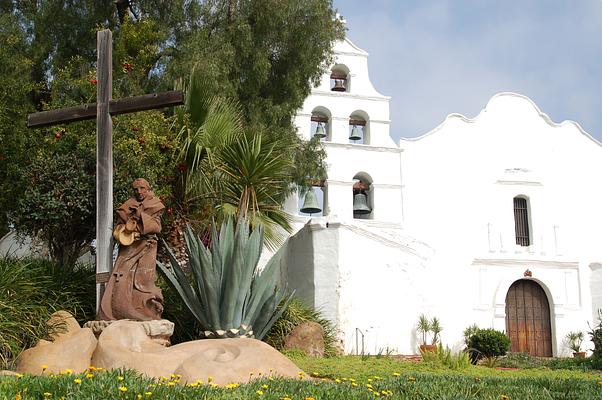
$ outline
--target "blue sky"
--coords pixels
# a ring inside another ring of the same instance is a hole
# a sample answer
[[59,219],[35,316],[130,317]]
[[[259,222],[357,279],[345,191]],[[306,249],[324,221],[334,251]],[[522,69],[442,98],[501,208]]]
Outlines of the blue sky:
[[553,121],[573,120],[598,141],[602,140],[602,0],[334,0],[334,6],[347,21],[348,37],[357,45],[369,53],[370,78],[378,91],[391,97],[391,135],[395,139],[420,136],[439,125],[449,113],[458,113],[474,118],[495,93],[509,91],[529,96]]

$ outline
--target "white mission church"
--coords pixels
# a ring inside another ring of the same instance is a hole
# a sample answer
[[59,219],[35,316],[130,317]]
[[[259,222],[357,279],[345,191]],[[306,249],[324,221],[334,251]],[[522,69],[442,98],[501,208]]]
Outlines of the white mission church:
[[379,94],[368,78],[367,53],[346,39],[335,45],[336,62],[306,100],[295,121],[302,137],[321,136],[327,153],[328,175],[322,186],[314,188],[323,212],[308,215],[299,211],[302,201],[290,198],[285,207],[296,216],[296,232],[287,242],[285,266],[288,282],[300,297],[321,311],[338,326],[346,353],[375,353],[390,351],[406,354],[416,353],[419,342],[415,329],[419,314],[441,319],[443,343],[459,350],[463,343],[463,330],[472,324],[505,331],[511,339],[511,350],[546,356],[570,355],[563,338],[570,331],[586,331],[597,322],[597,310],[602,307],[602,146],[574,122],[554,123],[526,96],[512,93],[497,93],[474,120],[454,113],[435,129],[416,139],[403,139],[397,145],[389,135],[389,97]]

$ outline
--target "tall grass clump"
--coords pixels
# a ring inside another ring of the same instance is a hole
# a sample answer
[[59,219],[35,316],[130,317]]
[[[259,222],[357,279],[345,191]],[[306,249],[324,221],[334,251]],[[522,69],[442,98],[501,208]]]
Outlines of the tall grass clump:
[[11,369],[15,359],[22,350],[35,345],[37,341],[47,335],[49,328],[45,323],[52,313],[59,310],[65,310],[73,314],[81,323],[94,317],[95,287],[94,272],[90,266],[80,265],[69,267],[63,267],[48,260],[22,259],[3,257],[0,262],[0,369]]
[[442,366],[454,370],[464,369],[468,368],[471,364],[470,358],[468,353],[464,351],[453,353],[451,349],[447,346],[444,348],[442,344],[439,344],[436,351],[421,351],[422,358],[423,362],[434,364],[436,366]]
[[293,297],[287,308],[265,336],[264,341],[279,350],[283,348],[284,338],[297,326],[305,322],[315,322],[321,325],[324,331],[324,344],[325,346],[324,353],[326,357],[338,355],[336,330],[332,322],[327,319],[318,311],[306,305],[299,299]]

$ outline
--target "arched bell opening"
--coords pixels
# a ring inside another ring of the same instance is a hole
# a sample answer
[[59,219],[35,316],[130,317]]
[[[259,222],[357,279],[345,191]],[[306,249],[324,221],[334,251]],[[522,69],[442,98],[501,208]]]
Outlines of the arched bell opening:
[[362,172],[355,175],[354,178],[355,182],[352,187],[353,195],[353,219],[373,219],[373,201],[372,178],[367,174]]
[[310,190],[300,195],[298,200],[299,208],[299,215],[304,216],[312,216],[314,217],[327,215],[326,209],[327,205],[327,201],[326,186],[312,186]]
[[323,141],[331,141],[331,134],[330,111],[323,107],[318,107],[312,111],[311,120],[310,133],[312,137],[316,137]]
[[330,87],[331,91],[342,92],[350,92],[350,77],[349,70],[346,65],[341,64],[337,64],[331,69],[330,80]]
[[349,120],[349,143],[360,144],[369,144],[369,126],[368,121],[369,121],[367,113],[360,111],[356,111],[350,115]]
[[531,279],[522,279],[515,281],[510,287],[505,298],[506,332],[511,341],[510,352],[516,352],[527,353],[533,356],[549,357],[553,356],[552,342],[551,309],[547,294],[540,284]]

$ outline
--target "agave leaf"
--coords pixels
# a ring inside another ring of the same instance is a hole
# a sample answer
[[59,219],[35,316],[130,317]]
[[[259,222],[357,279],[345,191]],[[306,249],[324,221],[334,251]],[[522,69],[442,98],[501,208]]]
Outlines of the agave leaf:
[[251,290],[252,295],[250,300],[245,319],[246,323],[255,320],[261,311],[261,308],[271,293],[275,290],[276,282],[276,272],[280,270],[281,261],[284,251],[282,247],[272,257],[262,271],[259,272],[254,278]]
[[170,249],[164,242],[166,249],[167,247],[169,258],[170,258],[171,268],[168,268],[157,260],[157,264],[169,283],[179,294],[188,308],[196,318],[202,324],[206,323],[201,305],[197,296],[184,273],[181,269],[177,260]]
[[[201,264],[200,251],[202,244],[198,241],[196,236],[190,227],[188,225],[184,236],[186,244],[186,249],[188,257],[190,270],[192,271],[195,283],[196,283],[195,287],[197,295],[201,303],[201,306],[208,312],[209,310],[208,305],[209,301],[207,297],[206,285],[204,281],[202,273],[203,265]],[[206,322],[209,323],[208,313],[206,316]]]
[[[254,336],[259,340],[262,340],[274,324],[286,309],[293,298],[295,291],[293,290],[290,294],[286,294],[287,290],[284,288],[275,293],[273,297],[274,301],[269,303],[271,304],[267,310],[263,310],[256,322],[255,322],[254,330],[259,333]],[[284,302],[278,310],[277,308],[278,308],[284,298]]]
[[222,300],[222,308],[224,317],[224,321],[234,327],[234,317],[237,313],[241,313],[242,310],[237,310],[237,295],[239,291],[245,291],[249,289],[249,285],[245,285],[243,279],[245,259],[244,258],[244,251],[248,243],[248,226],[243,221],[239,221],[234,238],[232,259],[230,265],[228,265],[228,274],[225,278],[227,279],[225,290]]
[[247,289],[238,291],[236,298],[236,309],[241,311],[235,315],[234,325],[239,325],[242,323],[246,310],[246,302],[252,293],[252,284],[261,253],[262,247],[263,228],[259,225],[251,234],[247,245],[244,251],[244,258],[243,269],[241,272],[242,278],[242,286]]

